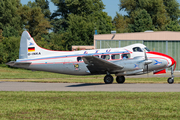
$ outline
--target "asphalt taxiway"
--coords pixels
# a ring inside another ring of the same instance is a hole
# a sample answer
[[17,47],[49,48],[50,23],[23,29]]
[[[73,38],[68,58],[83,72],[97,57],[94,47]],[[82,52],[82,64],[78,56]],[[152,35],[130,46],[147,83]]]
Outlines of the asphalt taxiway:
[[100,83],[102,84],[90,83],[42,83],[24,82],[0,82],[0,91],[120,91],[139,92],[180,92],[180,84],[125,84],[127,83],[121,84],[108,84]]

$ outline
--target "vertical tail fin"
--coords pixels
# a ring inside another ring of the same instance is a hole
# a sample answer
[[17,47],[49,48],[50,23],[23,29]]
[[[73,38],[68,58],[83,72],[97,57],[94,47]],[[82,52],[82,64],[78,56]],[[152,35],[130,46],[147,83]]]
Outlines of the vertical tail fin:
[[51,55],[55,54],[59,51],[53,51],[44,49],[40,47],[36,44],[34,40],[31,36],[27,31],[24,31],[22,34],[21,39],[19,53],[19,59],[27,59],[36,58],[38,57]]
[[24,59],[28,58],[28,53],[27,55],[28,52],[28,48],[27,50],[28,46],[28,41],[30,41],[31,37],[27,31],[24,31],[22,34],[20,44],[19,55],[19,59]]

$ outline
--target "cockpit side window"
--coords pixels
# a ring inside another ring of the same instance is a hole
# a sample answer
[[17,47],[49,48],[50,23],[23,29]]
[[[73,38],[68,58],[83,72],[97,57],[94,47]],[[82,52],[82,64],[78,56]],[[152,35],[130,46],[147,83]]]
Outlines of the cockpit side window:
[[151,51],[146,47],[145,50],[149,52]]
[[133,52],[143,52],[141,48],[139,47],[134,47],[133,50]]

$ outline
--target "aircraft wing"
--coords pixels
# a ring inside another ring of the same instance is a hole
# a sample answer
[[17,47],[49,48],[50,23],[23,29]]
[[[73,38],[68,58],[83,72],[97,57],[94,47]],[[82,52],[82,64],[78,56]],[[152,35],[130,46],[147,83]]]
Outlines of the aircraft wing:
[[13,67],[27,67],[32,63],[30,62],[21,62],[11,61],[7,63],[6,64]]
[[109,73],[113,73],[118,72],[122,69],[123,69],[123,67],[110,62],[100,58],[93,56],[86,56],[82,57],[82,58],[85,64],[88,64],[87,67],[91,73],[97,74],[98,73],[106,73],[108,71]]

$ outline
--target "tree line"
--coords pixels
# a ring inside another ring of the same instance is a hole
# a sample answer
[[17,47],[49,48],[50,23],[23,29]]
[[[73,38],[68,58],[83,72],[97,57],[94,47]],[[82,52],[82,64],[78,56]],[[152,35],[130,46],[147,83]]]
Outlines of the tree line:
[[116,30],[117,33],[136,32],[143,32],[147,30],[162,31],[180,31],[179,20],[180,14],[179,3],[175,0],[120,0],[119,5],[119,10],[127,12],[127,15],[122,15],[116,12],[116,16],[112,19],[105,11],[104,13],[105,6],[101,0],[51,0],[57,8],[52,14],[49,8],[49,4],[50,0],[35,0],[34,2],[28,2],[28,4],[24,5],[21,4],[20,0],[1,0],[0,3],[0,63],[6,63],[9,61],[14,60],[18,58],[19,45],[20,41],[20,37],[23,31],[27,30],[35,40],[39,46],[43,47],[47,49],[56,50],[71,50],[71,45],[92,45],[93,43],[94,31],[97,30],[99,34],[109,34],[112,30]]

